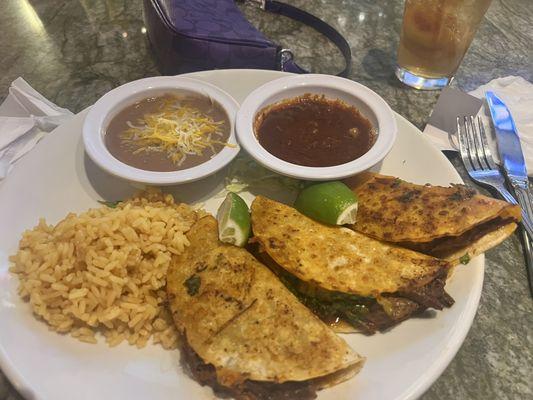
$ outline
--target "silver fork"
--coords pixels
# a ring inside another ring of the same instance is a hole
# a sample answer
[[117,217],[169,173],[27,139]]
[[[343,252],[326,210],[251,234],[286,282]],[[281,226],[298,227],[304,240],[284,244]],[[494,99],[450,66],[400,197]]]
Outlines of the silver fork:
[[[498,166],[494,163],[492,155],[488,145],[483,125],[481,120],[478,116],[477,122],[478,127],[476,127],[474,116],[465,116],[461,125],[461,118],[457,116],[457,128],[460,152],[463,162],[467,171],[472,179],[483,185],[491,187],[499,192],[504,199],[510,203],[514,204],[518,204],[515,198],[506,188],[506,182],[504,177]],[[530,220],[526,212],[522,210],[523,225],[531,238],[533,239],[533,224]]]
[[[473,115],[463,117],[463,126],[461,126],[461,119],[457,116],[457,132],[459,140],[460,153],[466,169],[472,179],[483,185],[491,187],[498,191],[505,200],[513,204],[518,204],[516,200],[506,188],[505,183],[505,178],[494,161],[488,145],[483,124],[480,117],[477,118],[478,125],[477,129]],[[533,225],[526,212],[522,208],[522,224],[524,228],[522,232],[522,236],[526,261],[526,265],[530,286],[530,291],[533,297],[533,248],[530,238],[533,239]]]

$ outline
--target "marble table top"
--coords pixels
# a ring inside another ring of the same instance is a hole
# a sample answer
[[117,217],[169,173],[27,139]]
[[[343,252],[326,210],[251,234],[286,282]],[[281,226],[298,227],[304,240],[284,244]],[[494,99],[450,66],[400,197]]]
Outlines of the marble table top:
[[[0,16],[0,100],[4,99],[11,81],[20,75],[45,96],[60,105],[77,112],[90,105],[107,91],[128,81],[159,74],[148,45],[142,18],[142,0],[103,0],[3,0]],[[485,280],[479,309],[471,330],[457,355],[437,382],[421,397],[425,400],[450,399],[518,399],[533,398],[533,302],[529,295],[520,238],[515,234],[503,244],[487,253]],[[399,0],[285,0],[318,16],[336,27],[351,43],[353,67],[350,78],[375,90],[399,113],[422,129],[438,97],[438,92],[421,92],[403,86],[393,74],[404,2]],[[494,0],[460,68],[452,85],[468,91],[499,76],[518,75],[533,82],[533,8],[531,0]],[[241,5],[241,9],[251,22],[269,37],[284,46],[292,49],[301,65],[319,73],[334,73],[342,68],[343,59],[334,46],[310,28],[285,18],[264,13],[250,5]],[[21,398],[0,371],[0,399],[17,399]],[[468,178],[458,158],[450,155],[450,159],[468,185],[475,186]]]

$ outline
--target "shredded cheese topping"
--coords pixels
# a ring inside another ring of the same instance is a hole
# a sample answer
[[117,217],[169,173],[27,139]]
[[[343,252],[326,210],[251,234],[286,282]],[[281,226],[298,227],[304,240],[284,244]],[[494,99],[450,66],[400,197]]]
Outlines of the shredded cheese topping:
[[210,149],[215,155],[215,144],[231,147],[235,146],[221,140],[223,133],[221,129],[225,121],[215,121],[212,117],[193,107],[181,104],[179,99],[175,98],[163,99],[163,104],[157,112],[146,114],[134,124],[127,122],[129,128],[121,134],[122,143],[134,149],[133,154],[152,151],[165,152],[170,160],[179,166],[184,162],[188,155],[202,155],[206,149]]

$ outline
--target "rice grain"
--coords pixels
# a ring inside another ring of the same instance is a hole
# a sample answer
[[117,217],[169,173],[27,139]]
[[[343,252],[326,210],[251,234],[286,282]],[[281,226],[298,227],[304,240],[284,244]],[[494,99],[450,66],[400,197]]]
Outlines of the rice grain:
[[176,348],[177,336],[172,319],[165,307],[166,299],[164,288],[166,284],[166,273],[173,255],[182,253],[189,244],[185,234],[197,218],[197,213],[186,204],[176,204],[170,195],[163,196],[160,192],[152,191],[120,203],[114,209],[106,206],[90,210],[79,215],[71,213],[55,226],[47,225],[43,218],[35,228],[25,232],[19,244],[19,251],[9,259],[12,263],[11,271],[19,277],[19,295],[29,302],[35,315],[44,320],[52,330],[62,333],[68,333],[82,342],[97,343],[96,334],[102,333],[110,347],[125,341],[142,348],[151,339],[165,348]]

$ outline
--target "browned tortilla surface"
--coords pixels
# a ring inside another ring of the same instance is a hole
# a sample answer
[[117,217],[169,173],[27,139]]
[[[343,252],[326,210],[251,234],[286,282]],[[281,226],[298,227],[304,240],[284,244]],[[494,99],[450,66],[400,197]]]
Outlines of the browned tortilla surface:
[[324,387],[349,378],[359,370],[364,360],[327,326],[318,319],[289,292],[273,273],[244,249],[218,242],[217,223],[212,216],[201,218],[193,227],[187,235],[190,245],[182,255],[176,256],[168,273],[167,286],[170,307],[177,327],[189,346],[202,361],[213,369],[219,383],[228,387],[242,386],[244,382],[251,382],[247,387],[255,385],[259,382],[280,383],[292,381],[297,382],[312,380],[316,387]]
[[275,262],[289,272],[303,281],[317,285],[324,289],[363,296],[376,297],[383,293],[393,293],[425,285],[442,275],[443,270],[447,270],[451,265],[445,261],[376,240],[365,235],[346,228],[321,224],[303,215],[293,208],[258,195],[252,204],[252,225],[255,238]]
[[352,229],[380,240],[396,243],[434,256],[456,260],[459,256],[469,252],[471,256],[482,252],[499,243],[513,232],[521,218],[519,207],[506,202],[481,195],[463,185],[455,185],[447,187],[413,184],[394,177],[370,173],[365,173],[346,181],[360,199],[356,222]]

